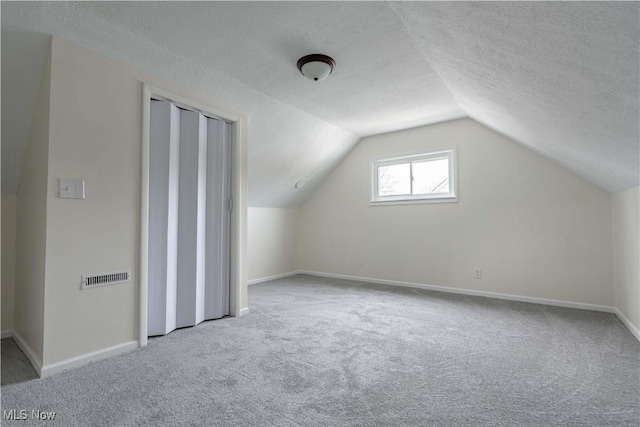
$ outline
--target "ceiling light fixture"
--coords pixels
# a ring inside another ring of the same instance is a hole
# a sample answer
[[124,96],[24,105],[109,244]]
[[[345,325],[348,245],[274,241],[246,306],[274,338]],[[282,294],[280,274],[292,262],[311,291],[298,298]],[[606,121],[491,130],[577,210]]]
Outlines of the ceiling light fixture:
[[299,59],[297,63],[297,67],[304,76],[313,81],[321,81],[327,78],[333,70],[335,66],[335,61],[329,56],[321,54],[310,54]]

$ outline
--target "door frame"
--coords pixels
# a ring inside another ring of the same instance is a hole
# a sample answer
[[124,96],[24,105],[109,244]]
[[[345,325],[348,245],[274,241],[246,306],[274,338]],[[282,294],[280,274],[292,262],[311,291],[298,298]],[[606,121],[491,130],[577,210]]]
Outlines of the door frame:
[[149,162],[150,140],[150,104],[152,98],[168,101],[177,106],[217,117],[231,124],[231,195],[233,206],[230,216],[229,296],[230,302],[230,315],[236,317],[248,314],[247,300],[246,257],[247,203],[247,114],[230,106],[211,103],[204,104],[147,83],[143,83],[143,101],[141,167],[140,243],[139,278],[138,336],[139,347],[147,346],[148,312],[148,248],[149,226]]

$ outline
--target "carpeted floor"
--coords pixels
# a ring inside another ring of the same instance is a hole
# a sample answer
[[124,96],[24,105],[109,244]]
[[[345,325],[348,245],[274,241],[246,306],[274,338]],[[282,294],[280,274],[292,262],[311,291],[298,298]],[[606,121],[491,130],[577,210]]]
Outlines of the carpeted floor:
[[27,358],[22,352],[15,342],[10,338],[1,340],[1,374],[0,378],[3,392],[6,385],[23,382],[39,378],[38,374],[32,366]]
[[34,373],[7,375],[5,367],[16,362],[7,343],[2,341],[2,409],[56,411],[53,423],[30,419],[2,425],[90,425],[336,426],[638,426],[640,418],[640,345],[613,314],[568,309],[419,290],[301,276],[297,276],[249,287],[250,315],[242,318],[227,318],[176,331],[165,337],[150,340],[148,347],[44,379],[31,379]]

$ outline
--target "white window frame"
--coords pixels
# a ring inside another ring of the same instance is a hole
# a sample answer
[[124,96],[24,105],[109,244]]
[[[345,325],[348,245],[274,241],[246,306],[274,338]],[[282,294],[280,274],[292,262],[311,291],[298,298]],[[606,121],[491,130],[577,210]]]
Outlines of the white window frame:
[[[441,150],[372,161],[370,171],[370,206],[396,204],[427,203],[457,202],[458,197],[457,186],[457,148],[454,147]],[[387,196],[378,196],[378,168],[382,166],[388,166],[407,163],[411,164],[415,162],[438,159],[447,158],[449,163],[449,193],[439,193],[412,195],[414,194]]]

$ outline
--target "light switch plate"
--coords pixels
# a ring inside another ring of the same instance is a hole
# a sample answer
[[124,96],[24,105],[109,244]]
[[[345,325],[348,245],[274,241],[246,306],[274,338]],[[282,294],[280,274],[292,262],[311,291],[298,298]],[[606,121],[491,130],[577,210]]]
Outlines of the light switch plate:
[[85,187],[84,180],[80,179],[65,179],[59,178],[59,197],[63,199],[85,199]]

